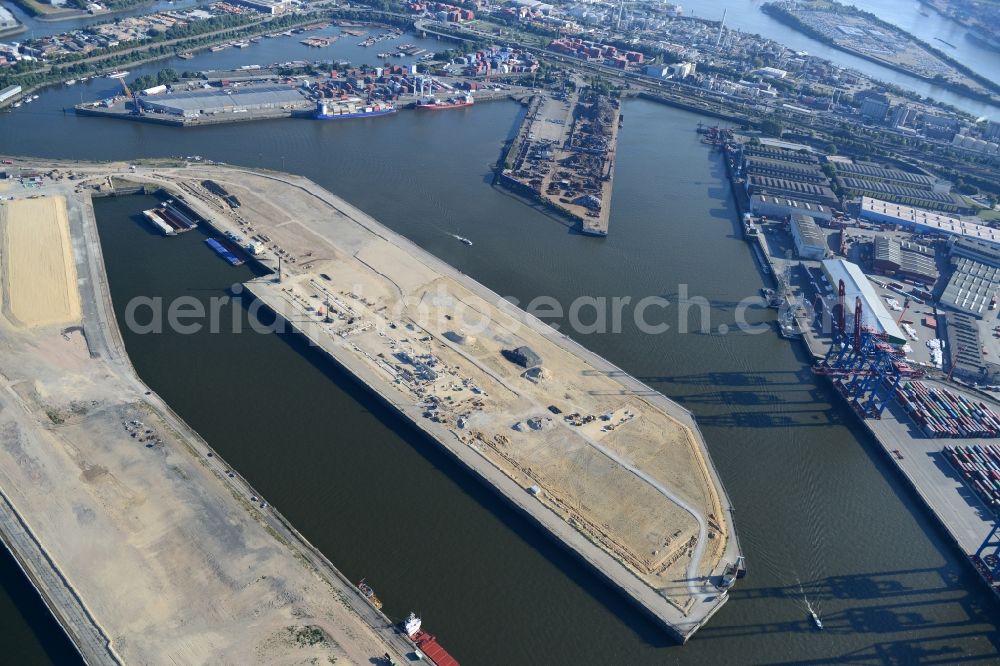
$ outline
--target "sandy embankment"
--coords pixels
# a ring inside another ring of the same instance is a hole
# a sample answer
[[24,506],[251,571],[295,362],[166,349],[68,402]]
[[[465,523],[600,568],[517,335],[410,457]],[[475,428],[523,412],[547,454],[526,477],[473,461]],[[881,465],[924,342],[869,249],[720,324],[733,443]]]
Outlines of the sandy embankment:
[[5,315],[16,324],[27,328],[76,322],[80,317],[80,300],[76,283],[77,278],[70,239],[66,206],[64,197],[46,197],[35,199],[22,199],[0,203],[0,251],[5,255],[3,279],[2,299]]

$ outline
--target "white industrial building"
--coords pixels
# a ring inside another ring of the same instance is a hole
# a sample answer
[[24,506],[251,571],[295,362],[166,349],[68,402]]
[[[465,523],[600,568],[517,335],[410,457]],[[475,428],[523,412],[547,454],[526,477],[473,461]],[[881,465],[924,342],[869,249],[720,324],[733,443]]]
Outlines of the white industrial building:
[[271,15],[283,13],[287,11],[291,8],[291,0],[229,0],[232,4],[249,8],[262,13]]
[[830,221],[833,215],[831,209],[823,205],[795,200],[786,197],[763,194],[755,194],[751,196],[750,210],[752,214],[767,216],[773,218],[782,218],[799,213],[807,215],[817,220]]
[[0,91],[0,104],[18,95],[22,92],[22,87],[19,85],[12,85],[7,87]]
[[675,78],[682,79],[695,73],[696,69],[696,63],[688,62],[682,62],[680,63],[676,63],[669,66],[670,75]]
[[977,240],[996,246],[1000,246],[1000,231],[974,222],[969,222],[934,211],[906,206],[868,197],[862,197],[858,215],[863,220],[897,225],[921,233],[932,233],[947,236],[955,236]]
[[249,86],[223,90],[198,90],[139,98],[143,108],[150,111],[190,118],[221,113],[234,113],[307,107],[311,105],[297,89],[287,86]]
[[791,232],[798,256],[803,259],[817,260],[822,259],[826,256],[826,238],[822,231],[811,216],[797,213],[791,216]]
[[784,79],[787,75],[787,71],[771,67],[761,67],[753,72],[757,74],[768,78],[779,79]]
[[837,297],[840,280],[845,284],[845,316],[849,328],[853,326],[853,318],[856,299],[860,298],[862,305],[862,324],[871,328],[877,332],[886,334],[890,341],[903,344],[907,339],[858,265],[842,259],[828,259],[822,261],[822,271],[832,288],[833,298]]

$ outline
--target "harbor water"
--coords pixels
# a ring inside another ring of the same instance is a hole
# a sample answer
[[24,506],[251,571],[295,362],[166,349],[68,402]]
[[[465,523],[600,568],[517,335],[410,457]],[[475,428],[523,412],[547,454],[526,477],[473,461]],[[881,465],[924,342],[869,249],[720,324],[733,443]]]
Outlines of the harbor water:
[[[511,102],[495,102],[457,111],[335,123],[283,120],[184,130],[62,114],[76,91],[62,88],[0,120],[5,152],[87,159],[132,159],[144,156],[194,155],[234,164],[282,169],[307,176],[501,294],[525,303],[542,294],[566,305],[578,296],[704,298],[710,303],[710,330],[681,334],[677,307],[663,311],[670,330],[657,335],[639,332],[627,317],[621,333],[568,334],[694,412],[736,508],[736,522],[750,570],[721,611],[684,647],[676,646],[628,602],[382,406],[336,367],[294,337],[246,333],[142,336],[125,332],[126,346],[140,375],[349,577],[369,579],[394,618],[416,609],[450,652],[467,664],[560,663],[909,663],[997,659],[997,604],[832,393],[814,378],[801,351],[771,332],[754,335],[718,330],[737,323],[737,305],[764,285],[747,245],[739,238],[737,217],[719,156],[698,142],[696,115],[639,100],[625,103],[608,238],[587,238],[491,186],[491,167],[523,111]],[[199,232],[163,239],[135,217],[149,200],[124,196],[95,202],[116,311],[134,295],[216,297],[251,275],[249,267],[231,267],[207,248]],[[0,594],[0,613],[9,641],[35,651],[32,660],[60,662],[36,644],[54,628]],[[826,630],[814,630],[806,602],[820,614]],[[750,310],[751,321],[769,321],[769,311]],[[451,233],[474,241],[464,246]]]

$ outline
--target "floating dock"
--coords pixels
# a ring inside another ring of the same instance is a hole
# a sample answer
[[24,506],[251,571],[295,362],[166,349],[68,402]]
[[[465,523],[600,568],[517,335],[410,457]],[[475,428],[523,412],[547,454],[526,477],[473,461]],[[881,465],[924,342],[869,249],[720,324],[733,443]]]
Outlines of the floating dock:
[[164,205],[157,208],[144,210],[143,215],[157,231],[166,236],[173,236],[197,228],[202,219],[184,203],[177,200],[168,200]]

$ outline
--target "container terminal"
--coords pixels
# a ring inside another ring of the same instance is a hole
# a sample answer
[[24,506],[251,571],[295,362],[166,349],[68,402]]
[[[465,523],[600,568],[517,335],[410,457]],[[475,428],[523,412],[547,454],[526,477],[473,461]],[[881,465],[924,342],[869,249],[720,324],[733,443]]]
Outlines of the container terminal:
[[579,92],[575,90],[556,94],[538,94],[529,99],[527,112],[517,134],[498,163],[496,183],[541,203],[559,215],[579,224],[581,233],[606,237],[608,229],[617,139],[621,118],[619,100],[588,90]]
[[[813,372],[825,377],[872,435],[875,445],[944,527],[954,543],[994,592],[1000,594],[1000,327],[997,305],[1000,292],[1000,231],[946,211],[916,208],[904,202],[920,200],[950,209],[955,201],[946,186],[928,174],[819,154],[806,146],[767,140],[752,141],[723,128],[707,128],[705,143],[720,147],[743,219],[742,233],[775,288],[767,288],[761,302],[778,310],[777,332],[804,345],[814,360]],[[830,207],[829,194],[836,183],[846,199]],[[878,191],[883,200],[865,194]]]
[[220,124],[278,118],[347,119],[391,115],[400,108],[441,109],[469,107],[475,102],[515,98],[525,93],[522,87],[497,84],[487,84],[462,77],[433,77],[416,75],[414,66],[388,65],[369,70],[351,69],[312,76],[293,76],[278,71],[278,67],[247,66],[238,70],[201,72],[198,78],[186,80],[171,86],[160,85],[144,90],[133,90],[125,80],[127,73],[115,77],[121,86],[121,94],[100,100],[78,104],[72,108],[79,115],[119,119],[181,127]]
[[[260,244],[252,259],[274,272],[244,284],[248,291],[478,478],[534,521],[546,533],[593,568],[676,639],[685,642],[728,600],[728,591],[747,570],[732,520],[732,508],[692,414],[388,229],[310,181],[297,176],[254,173],[226,167],[192,165],[183,169],[143,169],[128,172],[127,179],[183,199],[209,226],[234,243],[250,239]],[[225,201],[225,195],[237,196],[241,204],[236,210]],[[471,311],[477,314],[475,323],[466,321]]]

